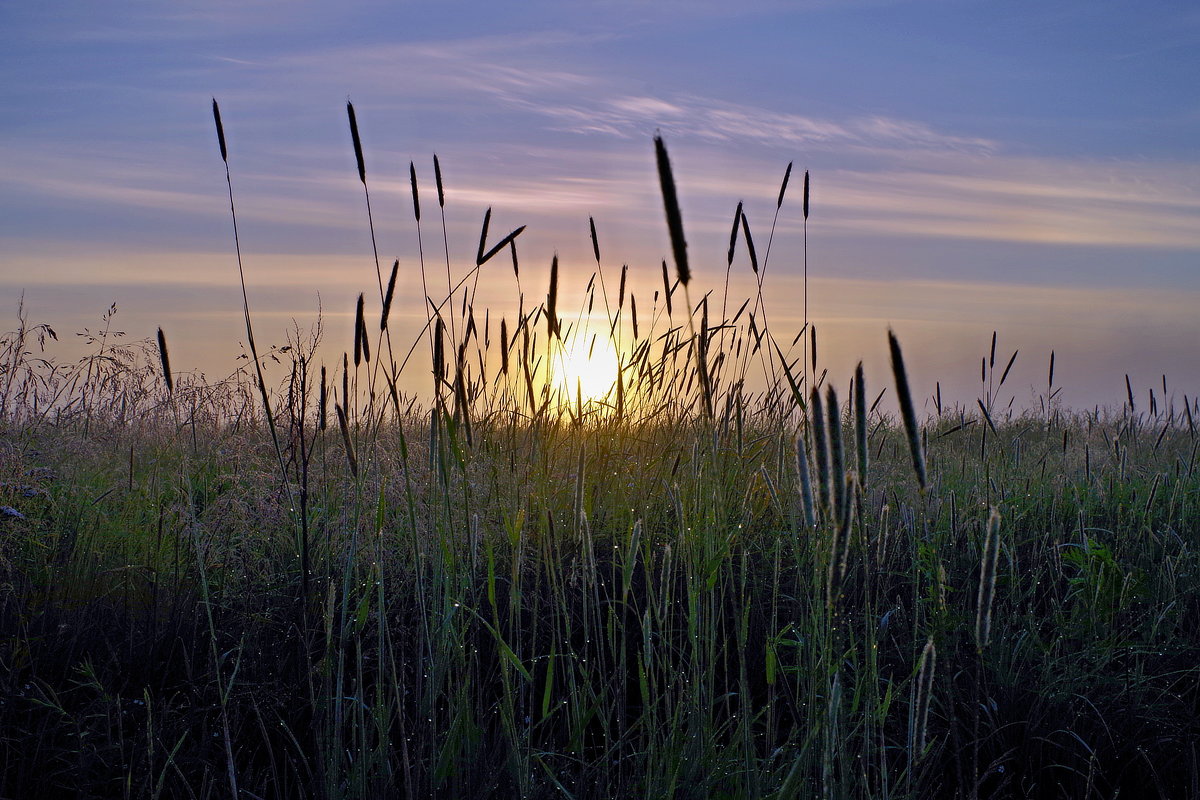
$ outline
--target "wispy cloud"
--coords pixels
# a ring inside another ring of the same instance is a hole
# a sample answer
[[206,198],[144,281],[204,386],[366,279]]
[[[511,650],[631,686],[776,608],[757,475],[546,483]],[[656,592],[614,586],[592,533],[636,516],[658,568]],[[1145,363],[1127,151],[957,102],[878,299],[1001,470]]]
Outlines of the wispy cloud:
[[[827,230],[857,235],[1140,247],[1200,248],[1200,165],[1192,163],[1139,163],[1016,155],[1008,143],[922,121],[880,115],[815,115],[690,93],[650,91],[617,78],[599,76],[549,57],[612,34],[544,31],[409,44],[361,46],[257,56],[252,66],[223,53],[208,57],[214,77],[229,69],[239,77],[226,123],[230,128],[261,99],[273,110],[289,107],[311,125],[312,109],[294,110],[307,97],[354,92],[368,148],[368,168],[377,192],[401,204],[408,191],[403,169],[413,149],[425,150],[431,135],[421,129],[434,116],[442,130],[474,125],[469,137],[441,151],[456,202],[480,208],[494,204],[521,210],[561,229],[602,208],[614,227],[647,228],[660,213],[646,146],[655,128],[667,133],[695,230],[727,226],[727,207],[740,198],[773,196],[784,160],[795,152],[798,167],[813,167],[815,219]],[[165,145],[116,145],[107,158],[8,136],[1,181],[21,193],[193,215],[225,214],[210,192],[214,169],[183,161]],[[247,175],[244,153],[238,179],[245,219],[296,227],[359,229],[363,224],[348,159],[340,172],[333,170],[348,144],[337,107],[320,130],[322,137],[338,133],[337,143],[292,135],[297,122],[251,116],[258,155],[274,159]],[[285,142],[269,145],[268,131],[288,133]],[[784,215],[783,230],[798,223],[794,216]]]
[[1104,164],[1021,157],[962,158],[948,164],[931,165],[927,172],[913,169],[836,172],[827,179],[822,202],[834,210],[825,224],[850,230],[892,234],[1065,244],[1184,248],[1200,248],[1200,170],[1191,165]]

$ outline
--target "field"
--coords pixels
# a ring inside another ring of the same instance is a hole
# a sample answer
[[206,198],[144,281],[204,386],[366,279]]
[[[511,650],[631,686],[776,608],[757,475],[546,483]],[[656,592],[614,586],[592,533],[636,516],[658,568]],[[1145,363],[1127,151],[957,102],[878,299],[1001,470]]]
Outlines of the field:
[[[0,797],[644,797],[649,798],[1200,797],[1200,493],[1194,399],[1169,397],[1086,413],[1060,407],[1051,362],[1040,408],[1014,414],[1002,403],[1007,353],[983,352],[979,403],[952,408],[910,397],[900,343],[892,341],[895,381],[888,386],[834,386],[808,337],[776,339],[763,323],[761,291],[740,308],[692,291],[668,161],[660,149],[660,176],[676,262],[642,319],[610,268],[605,288],[599,241],[587,309],[558,309],[557,267],[545,297],[503,327],[474,305],[467,274],[450,303],[431,290],[428,330],[415,342],[391,345],[385,272],[378,274],[382,319],[368,319],[361,303],[353,347],[333,365],[318,362],[319,326],[261,354],[254,345],[249,297],[245,311],[253,362],[225,381],[204,383],[171,370],[167,338],[129,343],[110,326],[92,334],[90,355],[61,364],[42,354],[56,333],[20,318],[0,356]],[[557,355],[594,308],[621,359],[616,384],[598,397],[554,380]],[[409,343],[433,355],[430,389],[424,401],[397,391],[396,372]],[[517,235],[490,239],[485,226],[476,262],[516,255]],[[739,252],[754,251],[746,233],[732,230]],[[751,372],[767,380],[765,391],[747,389]],[[267,381],[257,364],[280,361]]]

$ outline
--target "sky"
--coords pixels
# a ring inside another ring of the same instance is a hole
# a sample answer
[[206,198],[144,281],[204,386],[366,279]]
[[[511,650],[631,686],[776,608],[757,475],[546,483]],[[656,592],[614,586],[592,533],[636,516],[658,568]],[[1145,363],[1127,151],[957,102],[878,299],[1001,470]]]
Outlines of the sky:
[[[1044,394],[1051,349],[1063,398],[1072,407],[1120,404],[1127,374],[1139,395],[1167,380],[1169,394],[1200,394],[1200,8],[1189,2],[902,0],[480,2],[98,2],[67,0],[0,6],[0,293],[10,330],[22,295],[27,316],[67,334],[96,327],[111,302],[119,304],[114,324],[136,339],[167,331],[174,367],[220,378],[236,369],[245,338],[225,179],[211,119],[212,97],[222,105],[250,301],[260,343],[284,344],[289,328],[309,329],[320,313],[329,360],[350,346],[355,297],[362,291],[378,313],[378,278],[344,108],[353,100],[362,134],[380,258],[401,261],[397,331],[415,337],[423,307],[418,253],[424,248],[428,280],[445,279],[447,249],[455,279],[473,265],[483,213],[492,207],[492,239],[520,225],[521,282],[528,299],[543,297],[552,254],[559,254],[568,309],[594,270],[587,219],[594,216],[608,280],[626,263],[643,310],[661,283],[660,260],[670,254],[651,141],[660,132],[671,151],[693,266],[693,293],[723,295],[732,209],[742,200],[762,260],[785,167],[795,165],[763,270],[767,315],[776,338],[788,342],[803,322],[804,241],[798,176],[811,171],[808,306],[831,379],[844,384],[861,358],[874,385],[887,384],[887,327],[904,342],[916,392],[973,405],[994,330],[1001,359],[1020,350],[1002,400],[1024,408]],[[476,304],[510,316],[516,307],[513,271],[498,259],[481,270]],[[755,289],[744,246],[733,263],[729,296],[744,298]],[[448,244],[444,245],[432,184],[435,152],[444,174]],[[408,176],[412,160],[422,189],[423,225],[419,249]],[[56,358],[77,358],[82,340],[65,334]]]

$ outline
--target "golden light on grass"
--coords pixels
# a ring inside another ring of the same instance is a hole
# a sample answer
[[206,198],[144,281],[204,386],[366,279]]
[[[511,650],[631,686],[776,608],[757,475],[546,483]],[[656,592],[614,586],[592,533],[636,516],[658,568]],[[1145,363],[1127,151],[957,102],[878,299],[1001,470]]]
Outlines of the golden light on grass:
[[619,365],[617,353],[611,341],[605,336],[585,331],[577,333],[573,332],[563,342],[554,359],[555,371],[555,385],[564,395],[574,400],[578,391],[583,402],[602,400],[615,390]]

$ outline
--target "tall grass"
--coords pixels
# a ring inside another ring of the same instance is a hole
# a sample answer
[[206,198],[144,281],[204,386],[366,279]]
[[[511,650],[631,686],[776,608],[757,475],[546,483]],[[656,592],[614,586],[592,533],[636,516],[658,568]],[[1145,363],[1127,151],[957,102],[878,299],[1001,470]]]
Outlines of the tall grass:
[[[663,262],[662,300],[637,324],[634,297],[607,296],[595,223],[589,227],[596,265],[579,312],[563,307],[561,283],[582,278],[556,259],[545,301],[499,323],[499,336],[465,287],[487,260],[509,249],[518,281],[517,230],[488,246],[488,213],[474,260],[456,269],[448,244],[446,297],[418,297],[428,321],[407,353],[429,338],[434,389],[424,402],[398,394],[395,380],[409,362],[370,348],[361,295],[353,339],[338,364],[319,364],[320,326],[259,353],[243,298],[253,365],[211,384],[170,368],[165,337],[132,345],[94,336],[92,356],[67,365],[31,348],[54,334],[24,321],[0,342],[0,731],[0,796],[259,797],[1036,797],[1187,796],[1197,794],[1200,682],[1197,443],[1188,399],[1180,411],[1121,412],[1014,415],[986,374],[980,403],[922,419],[897,336],[889,334],[899,418],[869,406],[861,367],[849,391],[816,376],[815,335],[800,343],[801,371],[759,314],[693,303],[683,212],[664,142],[654,143],[676,282]],[[595,335],[619,345],[620,373],[609,396],[589,399],[555,381],[557,347],[585,327],[598,292],[606,318]],[[751,354],[784,379],[751,396],[741,380]],[[390,387],[378,396],[356,378],[373,357]],[[386,292],[379,272],[382,335],[395,305],[395,265]],[[361,139],[349,108],[358,175],[366,187]],[[743,207],[733,228],[751,242]],[[439,207],[448,196],[435,160]],[[273,356],[287,373],[268,381]],[[1056,399],[1052,368],[1044,408]],[[229,151],[217,116],[222,163]]]

